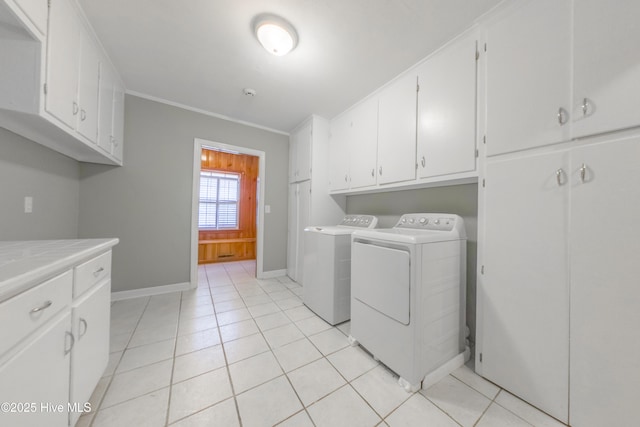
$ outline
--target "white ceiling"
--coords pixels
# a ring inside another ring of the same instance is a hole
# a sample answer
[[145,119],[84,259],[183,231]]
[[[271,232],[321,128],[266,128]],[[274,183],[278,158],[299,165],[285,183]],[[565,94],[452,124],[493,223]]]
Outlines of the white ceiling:
[[[501,0],[147,0],[78,0],[130,91],[286,132],[313,113],[330,119],[414,64],[467,27],[479,16]],[[251,22],[256,15],[267,12],[279,15],[291,22],[298,32],[299,44],[289,55],[279,58],[266,52],[254,37]],[[258,94],[252,98],[243,94],[244,87],[254,88]]]

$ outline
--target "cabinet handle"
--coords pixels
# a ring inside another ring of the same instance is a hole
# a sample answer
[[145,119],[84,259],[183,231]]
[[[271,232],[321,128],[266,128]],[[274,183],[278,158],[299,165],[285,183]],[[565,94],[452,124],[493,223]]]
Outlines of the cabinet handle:
[[425,156],[422,156],[421,160],[421,164],[424,169],[424,166],[425,168],[426,162]]
[[583,116],[586,116],[588,112],[589,101],[587,97],[583,98],[582,108]]
[[52,301],[51,300],[47,300],[44,304],[38,307],[34,308],[29,312],[32,313],[36,313],[42,311],[46,309],[52,305]]
[[371,172],[371,176],[374,177],[375,175],[375,168],[372,168]]
[[558,169],[556,172],[557,185],[560,186],[564,185],[563,184],[562,180],[562,176],[564,172],[563,169]]
[[583,183],[587,182],[586,181],[586,174],[587,166],[583,163],[579,170],[580,170],[580,178]]
[[[79,331],[79,335],[78,337],[79,339],[86,334],[88,328],[88,324],[86,320],[84,318],[80,318],[80,324],[83,325],[84,325],[84,331]],[[81,329],[80,327],[79,329]]]
[[86,119],[86,112],[83,108],[80,112],[80,116],[82,122],[83,121]]
[[74,101],[73,104],[73,115],[77,115],[78,111],[79,111],[79,107],[77,103],[77,102]]
[[68,350],[65,350],[64,355],[65,355],[69,354],[72,350],[75,344],[75,339],[74,335],[70,332],[69,331],[65,331],[66,335],[70,337],[71,341],[70,346]]
[[346,173],[344,178],[345,182],[349,181],[348,180],[348,176]]
[[567,123],[567,113],[565,109],[561,107],[558,110],[557,116],[559,125],[561,126]]
[[382,166],[380,166],[379,169],[379,175],[382,175]]
[[93,275],[96,277],[100,275],[104,270],[103,266],[102,268],[101,266],[100,268],[95,271],[94,271]]

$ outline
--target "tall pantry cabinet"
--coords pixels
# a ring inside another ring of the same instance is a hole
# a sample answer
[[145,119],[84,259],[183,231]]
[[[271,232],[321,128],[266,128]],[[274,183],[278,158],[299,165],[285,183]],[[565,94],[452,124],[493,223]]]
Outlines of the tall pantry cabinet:
[[[571,426],[634,425],[636,418],[637,385],[640,381],[640,344],[635,338],[640,320],[640,265],[636,260],[640,249],[640,185],[640,118],[628,104],[640,94],[640,55],[631,47],[640,36],[640,28],[631,22],[640,12],[640,4],[603,2],[594,0],[516,1],[485,26],[486,54],[486,119],[483,127],[486,138],[484,169],[480,176],[478,304],[476,370],[483,376]],[[527,29],[544,27],[545,31],[532,32]]]
[[287,275],[298,283],[303,284],[304,246],[304,228],[311,225],[335,225],[342,219],[346,210],[346,196],[329,196],[329,125],[327,120],[317,116],[311,116],[292,131],[290,135],[289,158],[289,205],[287,259]]

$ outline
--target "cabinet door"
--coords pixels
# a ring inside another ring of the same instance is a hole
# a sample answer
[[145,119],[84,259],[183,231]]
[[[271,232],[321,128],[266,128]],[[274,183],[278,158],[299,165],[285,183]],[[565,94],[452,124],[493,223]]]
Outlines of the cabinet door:
[[[482,279],[483,323],[481,354],[483,376],[553,416],[566,422],[568,414],[569,334],[569,295],[567,245],[568,192],[567,175],[568,156],[566,152],[531,156],[513,160],[489,161],[486,166],[485,210],[484,275]],[[559,186],[556,173],[562,169]]]
[[360,188],[376,185],[377,178],[376,169],[377,164],[378,112],[378,98],[373,98],[365,101],[353,109],[351,113],[352,133],[349,147],[350,149],[350,166],[351,188]]
[[[70,314],[67,313],[44,327],[22,344],[23,348],[16,354],[0,366],[0,402],[6,402],[25,403],[32,402],[36,404],[35,410],[28,413],[12,413],[3,412],[0,417],[3,426],[27,427],[38,426],[64,427],[68,425],[67,403],[69,398],[69,370],[70,364],[69,349],[72,345],[69,337],[70,321]],[[42,408],[42,405],[52,404]]]
[[47,60],[47,91],[45,105],[47,111],[71,129],[75,129],[76,123],[76,117],[79,112],[79,108],[76,96],[78,87],[80,48],[80,27],[76,10],[69,0],[52,0],[49,13],[48,49]]
[[476,38],[474,34],[456,42],[427,60],[418,70],[419,91],[418,96],[418,132],[417,137],[418,177],[424,178],[448,174],[472,171],[476,168],[475,156],[476,114]]
[[297,152],[299,136],[298,133],[290,134],[289,143],[289,183],[294,183],[298,181],[297,176],[298,178],[299,173],[297,161]]
[[415,179],[416,173],[416,102],[417,78],[415,74],[408,73],[383,90],[379,98],[378,131],[378,148],[377,152],[378,166],[378,184],[384,184],[405,181]]
[[[637,424],[638,393],[637,388],[640,383],[640,343],[637,339],[640,320],[640,287],[638,281],[640,266],[638,259],[640,252],[640,187],[637,180],[640,175],[640,137],[582,147],[572,151],[571,268],[571,382],[570,423],[576,426],[628,426]],[[584,165],[584,181],[580,176]]]
[[311,200],[311,187],[310,181],[305,181],[297,185],[299,186],[298,195],[297,229],[296,234],[297,243],[296,266],[296,281],[303,286],[304,282],[304,228],[310,226]]
[[[109,356],[110,298],[110,281],[107,280],[98,285],[78,302],[74,303],[72,318],[73,332],[75,339],[75,345],[72,351],[71,366],[71,377],[70,402],[82,404],[88,401],[99,380],[102,376],[107,365]],[[74,411],[71,415],[72,426],[82,413]]]
[[78,99],[79,109],[77,131],[95,144],[97,142],[98,124],[98,104],[99,88],[100,60],[93,41],[83,28],[81,42],[79,79],[78,82]]
[[349,188],[349,144],[352,127],[352,124],[350,115],[344,114],[331,122],[331,135],[329,141],[329,187],[330,191],[345,190]]
[[116,79],[114,84],[113,97],[113,122],[112,126],[113,130],[113,137],[111,154],[120,161],[123,161],[124,136],[124,120],[125,98],[125,90],[123,85]]
[[570,136],[568,113],[571,101],[570,85],[571,77],[571,0],[534,0],[520,3],[498,20],[487,27],[487,61],[486,82],[487,86],[486,121],[487,154],[493,155],[536,147],[568,140]]
[[291,279],[296,280],[297,276],[297,256],[298,252],[297,241],[298,243],[297,234],[297,223],[298,201],[298,184],[289,184],[288,209],[288,234],[287,257],[287,274]]
[[637,21],[640,14],[640,2],[631,1],[606,2],[599,0],[575,0],[574,25],[574,115],[574,136],[578,137],[593,134],[640,125],[637,102],[640,97],[640,57],[638,45],[640,38],[640,26]]
[[298,133],[296,152],[296,162],[298,174],[297,177],[297,181],[303,181],[311,179],[311,157],[312,133],[313,131],[311,121],[300,130]]
[[100,70],[99,95],[99,109],[98,132],[98,146],[105,152],[111,154],[112,150],[114,114],[114,77],[110,68],[103,63]]

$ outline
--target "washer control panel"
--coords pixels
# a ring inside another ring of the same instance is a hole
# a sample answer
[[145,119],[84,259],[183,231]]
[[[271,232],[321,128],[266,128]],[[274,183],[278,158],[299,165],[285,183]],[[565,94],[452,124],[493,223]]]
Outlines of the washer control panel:
[[370,215],[346,215],[343,219],[339,224],[341,226],[355,227],[362,228],[375,228],[377,224],[377,217]]
[[457,223],[461,219],[456,215],[426,213],[416,213],[414,214],[406,214],[401,217],[394,228],[417,229],[443,231],[450,231],[457,227]]

